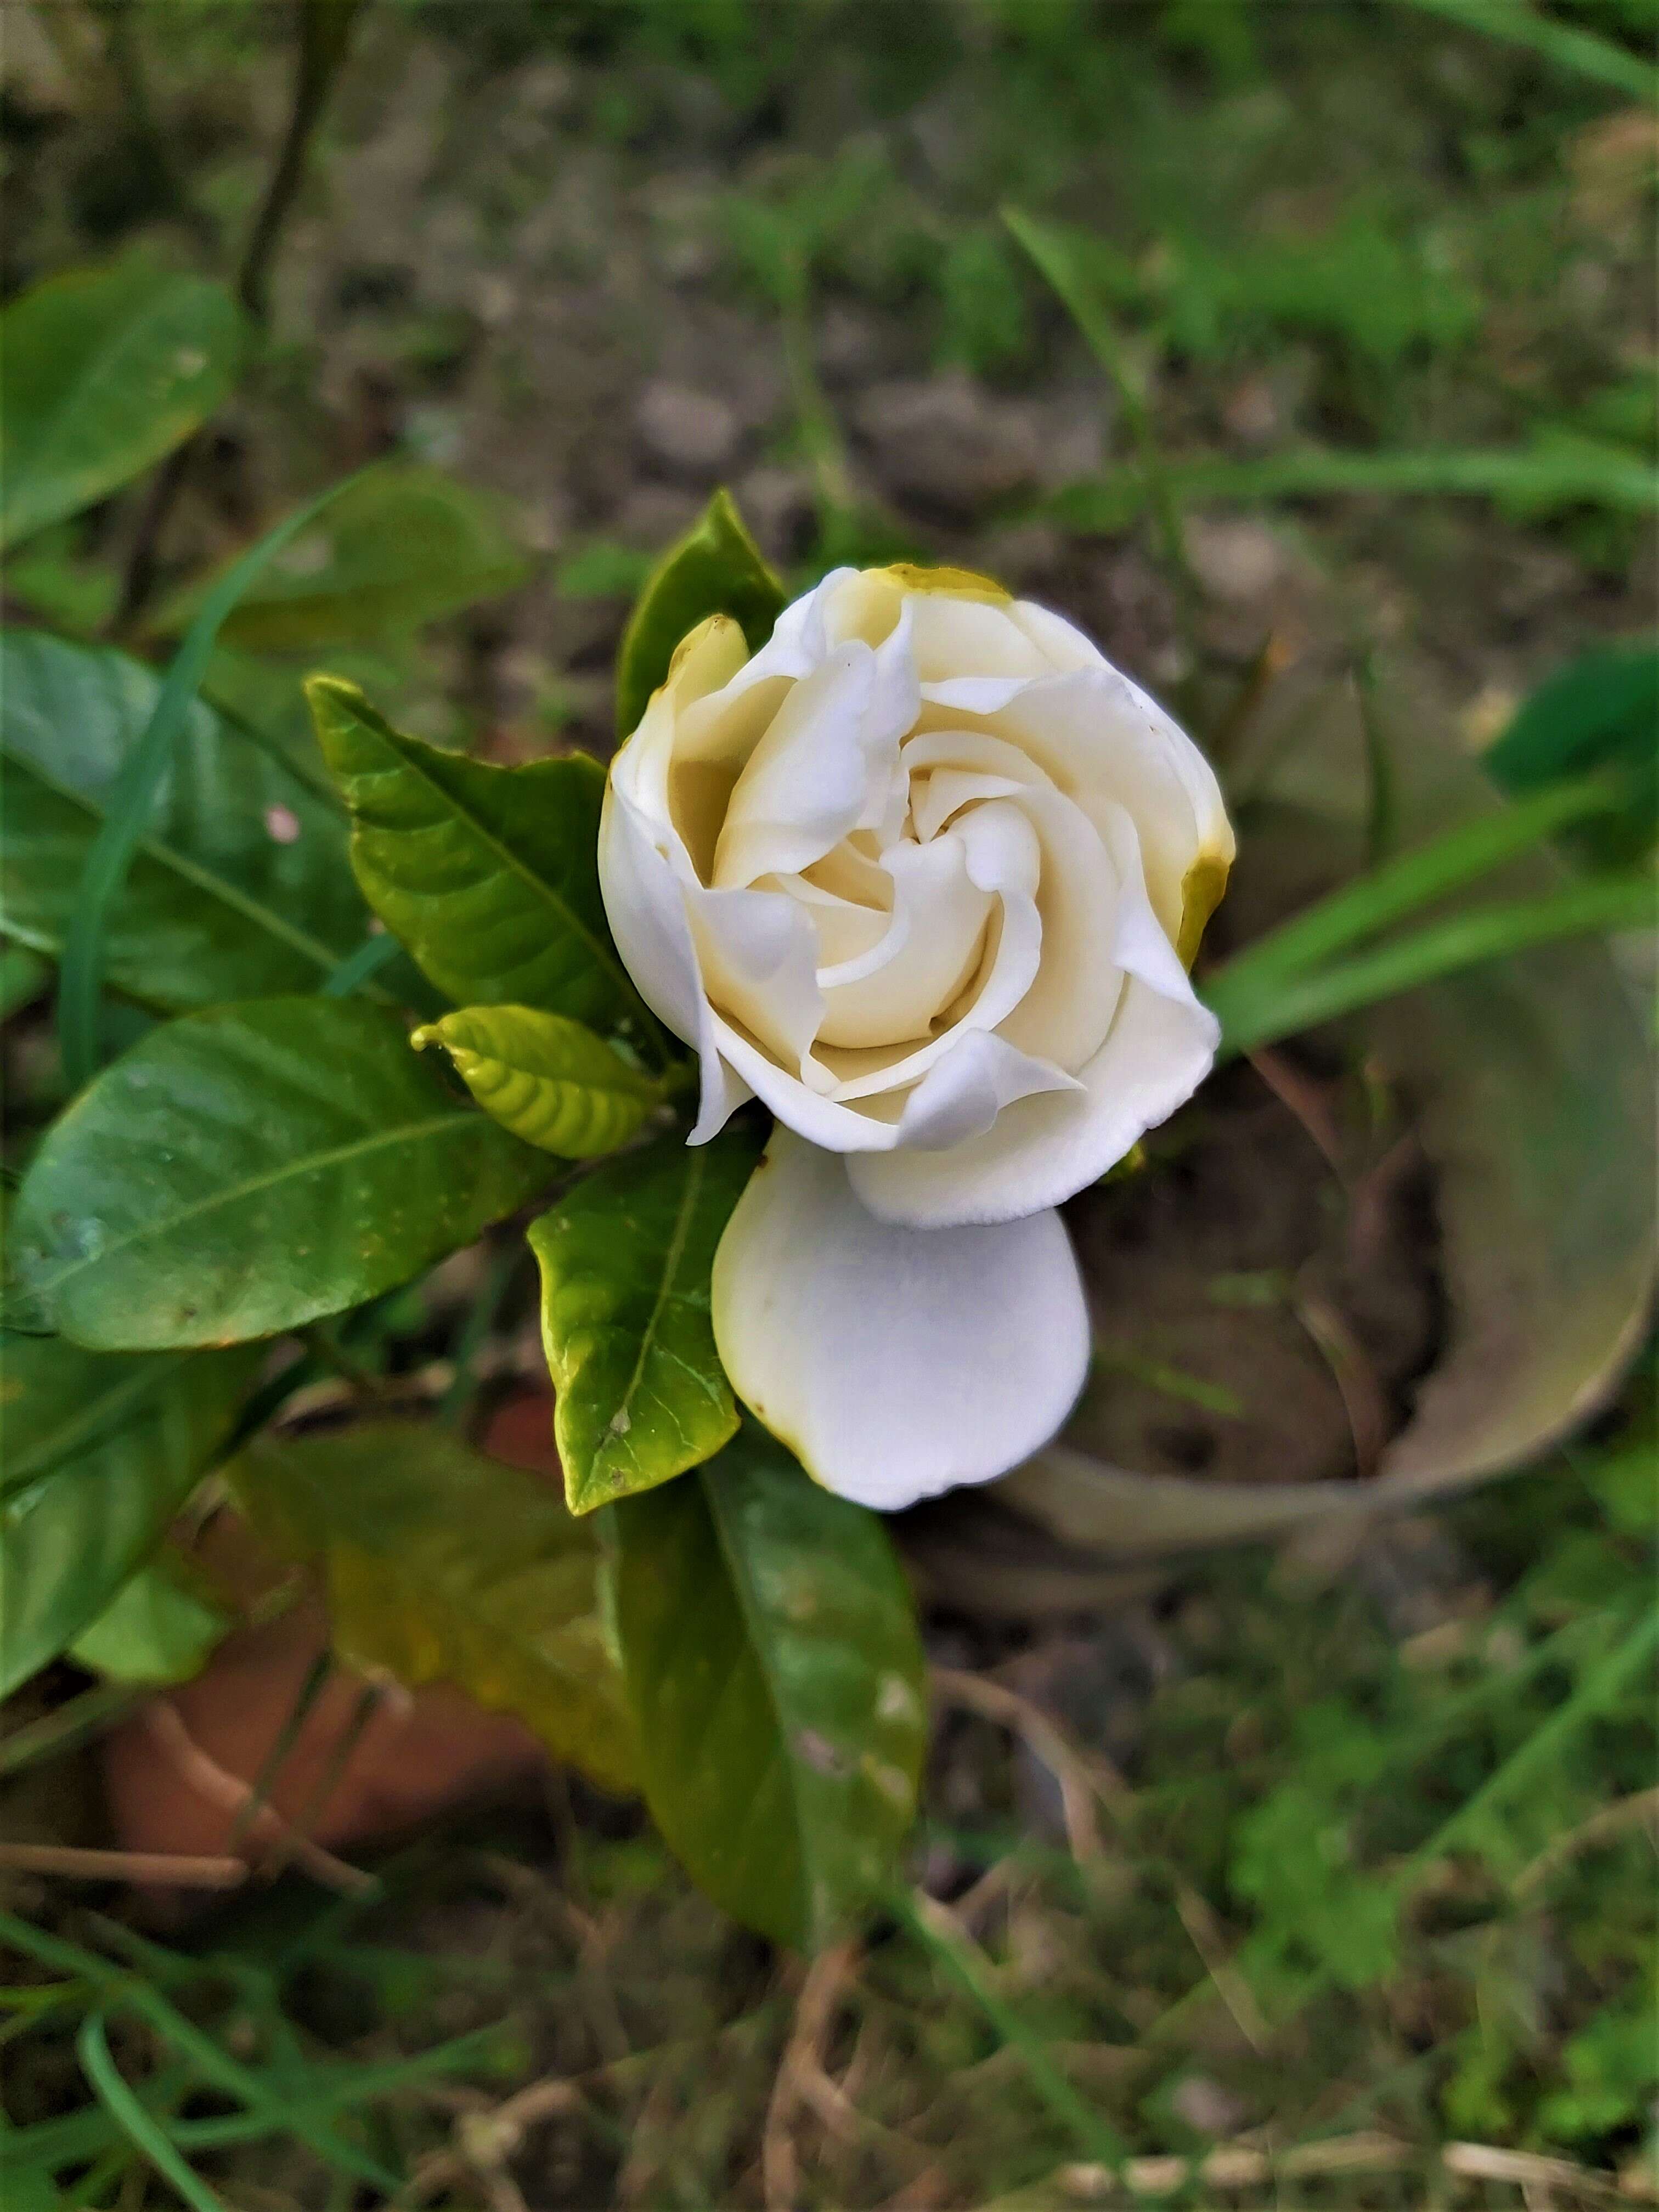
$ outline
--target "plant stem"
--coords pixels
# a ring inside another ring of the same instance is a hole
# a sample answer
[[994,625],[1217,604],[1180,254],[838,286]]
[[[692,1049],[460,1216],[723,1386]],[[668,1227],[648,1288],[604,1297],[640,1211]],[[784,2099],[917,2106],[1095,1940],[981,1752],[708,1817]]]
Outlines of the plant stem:
[[362,0],[298,0],[299,46],[292,106],[283,142],[264,200],[247,240],[236,281],[236,295],[246,310],[261,324],[267,319],[269,277],[277,244],[302,182],[311,142],[348,47],[352,25]]
[[[351,27],[362,0],[297,0],[299,40],[292,104],[284,137],[265,193],[240,258],[233,289],[244,309],[261,325],[267,320],[270,274],[280,239],[302,183],[310,146],[347,50]],[[157,472],[141,510],[127,563],[120,601],[109,629],[116,636],[131,630],[155,591],[161,533],[200,447],[199,433],[177,449]]]

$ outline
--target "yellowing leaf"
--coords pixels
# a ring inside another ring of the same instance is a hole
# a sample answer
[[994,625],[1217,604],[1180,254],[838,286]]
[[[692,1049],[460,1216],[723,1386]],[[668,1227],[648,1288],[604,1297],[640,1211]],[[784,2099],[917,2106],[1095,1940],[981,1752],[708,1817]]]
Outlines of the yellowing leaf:
[[533,1476],[472,1450],[435,1425],[377,1420],[302,1439],[257,1439],[229,1470],[238,1495],[259,1531],[289,1555],[321,1564],[326,1578],[334,1643],[344,1657],[364,1668],[385,1668],[409,1687],[448,1680],[489,1708],[516,1714],[557,1757],[575,1763],[604,1785],[626,1790],[635,1779],[634,1735],[597,1597],[598,1551],[590,1528],[573,1519],[555,1493]]

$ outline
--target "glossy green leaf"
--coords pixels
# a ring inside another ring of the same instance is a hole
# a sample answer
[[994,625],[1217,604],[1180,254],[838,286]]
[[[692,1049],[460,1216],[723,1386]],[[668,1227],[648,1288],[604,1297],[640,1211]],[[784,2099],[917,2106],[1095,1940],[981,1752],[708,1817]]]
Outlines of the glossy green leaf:
[[1659,825],[1659,650],[1629,645],[1589,653],[1555,672],[1525,701],[1501,735],[1483,756],[1483,765],[1498,787],[1515,799],[1597,772],[1614,778],[1625,801],[1621,809],[1583,825],[1575,835],[1598,860],[1636,859],[1651,845]]
[[605,774],[590,757],[576,755],[505,768],[446,751],[392,729],[354,685],[318,676],[306,686],[322,750],[353,813],[352,862],[365,896],[432,981],[459,1003],[534,1005],[605,1030],[647,1018],[612,945],[599,886],[596,852]]
[[93,840],[76,893],[63,948],[57,1025],[64,1073],[72,1088],[79,1089],[108,1055],[100,1018],[107,921],[139,848],[212,654],[219,627],[246,590],[281,550],[356,480],[331,486],[281,520],[236,557],[209,592],[164,677],[153,714],[109,792],[104,819]]
[[15,301],[0,319],[0,477],[5,487],[0,544],[8,545],[100,500],[146,469],[188,436],[219,404],[234,380],[241,344],[242,319],[221,286],[133,259],[101,270],[78,270],[49,278]]
[[418,1049],[432,1042],[443,1046],[476,1100],[490,1115],[525,1141],[566,1158],[591,1158],[617,1150],[636,1133],[646,1115],[662,1100],[662,1087],[582,1024],[555,1014],[522,1006],[500,1006],[462,1009],[414,1031],[410,1042]]
[[697,525],[668,552],[650,575],[633,610],[620,648],[617,672],[618,732],[626,737],[636,728],[653,692],[664,682],[676,647],[696,625],[712,614],[725,613],[739,621],[752,652],[766,642],[787,600],[782,586],[757,550],[728,492],[717,491]]
[[234,1624],[232,1614],[218,1601],[204,1577],[179,1553],[165,1547],[122,1587],[111,1604],[74,1639],[69,1652],[76,1663],[115,1682],[159,1686],[190,1680],[200,1671]]
[[[442,615],[515,588],[525,580],[528,565],[501,500],[422,464],[381,464],[367,471],[269,565],[226,620],[221,634],[228,646],[253,653],[304,651],[339,645],[370,645],[397,638]],[[165,605],[156,624],[164,634],[184,629],[211,586],[210,579]]]
[[926,1738],[925,1666],[908,1589],[879,1516],[817,1487],[781,1446],[751,1424],[719,1457],[678,1483],[617,1504],[612,1515],[613,1601],[629,1694],[638,1727],[646,1798],[664,1836],[707,1892],[734,1916],[781,1943],[811,1951],[830,1941],[890,1883],[914,1813]]
[[[106,924],[103,972],[119,988],[152,1006],[179,1011],[240,997],[314,988],[363,936],[369,917],[347,863],[347,824],[329,792],[313,787],[240,726],[199,702],[190,708],[148,825]],[[31,632],[0,635],[0,766],[5,782],[0,819],[0,927],[19,943],[55,957],[62,948],[85,862],[111,792],[153,714],[161,685],[151,669],[124,654]]]
[[6,1020],[44,994],[52,975],[50,964],[33,950],[17,944],[0,944],[0,1020]]
[[542,1271],[542,1337],[556,1392],[555,1429],[570,1507],[578,1514],[670,1480],[710,1456],[732,1437],[738,1422],[735,1401],[715,1351],[710,1313],[710,1274],[719,1239],[759,1156],[759,1139],[745,1125],[731,1125],[710,1144],[693,1148],[672,1134],[589,1176],[531,1226],[528,1237]]
[[257,1527],[284,1552],[325,1568],[334,1643],[346,1659],[366,1668],[386,1668],[410,1688],[440,1679],[454,1682],[486,1706],[517,1714],[551,1750],[614,1789],[632,1786],[635,1768],[631,1726],[598,1598],[599,1554],[591,1530],[568,1515],[555,1492],[533,1476],[471,1450],[435,1424],[373,1422],[301,1439],[259,1438],[236,1461],[231,1480]]
[[483,1116],[410,1052],[398,1020],[361,1000],[301,997],[247,1001],[161,1025],[96,1078],[45,1136],[26,1176],[14,1215],[11,1255],[17,1294],[45,1323],[97,1350],[140,1350],[234,1342],[291,1328],[397,1286],[525,1201],[548,1176],[546,1158]]
[[9,1493],[0,1513],[0,1695],[56,1656],[110,1605],[129,1577],[156,1548],[178,1511],[227,1442],[240,1401],[258,1365],[258,1354],[246,1350],[138,1358],[101,1358],[58,1339],[11,1339],[4,1354],[4,1458]]

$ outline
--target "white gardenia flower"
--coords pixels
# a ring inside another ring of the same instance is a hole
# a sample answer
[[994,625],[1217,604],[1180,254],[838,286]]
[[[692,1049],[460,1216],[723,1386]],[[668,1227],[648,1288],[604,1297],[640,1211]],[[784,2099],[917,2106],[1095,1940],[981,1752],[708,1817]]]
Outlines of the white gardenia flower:
[[605,902],[622,957],[653,1011],[700,1055],[701,1110],[689,1141],[704,1143],[753,1095],[777,1120],[765,1158],[732,1214],[714,1262],[712,1310],[717,1348],[737,1394],[829,1489],[884,1510],[1007,1471],[1054,1433],[1082,1388],[1091,1340],[1083,1286],[1057,1205],[1102,1175],[1190,1095],[1212,1064],[1218,1030],[1186,973],[1235,851],[1217,781],[1200,752],[1161,709],[1060,617],[963,571],[900,568],[836,571],[781,615],[769,644],[750,657],[738,622],[717,615],[690,633],[611,770],[598,852]]

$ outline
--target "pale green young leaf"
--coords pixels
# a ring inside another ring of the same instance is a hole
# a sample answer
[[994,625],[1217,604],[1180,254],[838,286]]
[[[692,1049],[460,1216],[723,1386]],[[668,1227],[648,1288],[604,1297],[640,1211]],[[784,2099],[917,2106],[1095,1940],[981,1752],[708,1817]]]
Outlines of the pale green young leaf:
[[924,1662],[909,1589],[879,1516],[818,1488],[777,1442],[750,1424],[720,1456],[675,1484],[620,1503],[611,1513],[613,1596],[625,1678],[639,1735],[646,1797],[664,1836],[706,1891],[735,1917],[780,1943],[810,1952],[833,1940],[890,1886],[914,1814],[927,1730]]
[[196,1484],[222,1449],[259,1356],[245,1349],[160,1358],[101,1358],[56,1338],[13,1339],[5,1348],[5,1455],[8,1495],[0,1513],[0,1695],[55,1657],[103,1613],[159,1543]]
[[673,1135],[609,1164],[584,1180],[531,1226],[528,1237],[541,1269],[543,1340],[556,1392],[554,1427],[571,1510],[578,1514],[677,1477],[721,1448],[738,1426],[736,1403],[715,1351],[710,1313],[710,1274],[718,1240],[758,1158],[759,1139],[746,1126],[731,1125],[709,1145],[691,1148]]
[[480,1114],[410,1053],[398,1021],[362,1000],[308,996],[250,1001],[186,1017],[157,1029],[93,1080],[41,1141],[18,1195],[11,1238],[14,1279],[26,1311],[94,1350],[146,1350],[234,1342],[288,1330],[393,1288],[524,1202],[549,1176],[547,1158]]
[[242,319],[228,293],[216,284],[131,259],[102,269],[76,270],[48,278],[13,302],[0,319],[0,479],[4,488],[0,544],[8,546],[107,495],[182,442],[219,405],[234,380],[241,349]]
[[352,862],[365,896],[435,985],[460,1004],[512,1004],[539,1006],[604,1030],[650,1023],[611,944],[599,885],[596,852],[605,775],[595,762],[580,754],[505,768],[446,751],[392,729],[354,685],[319,676],[306,686],[322,751],[353,813]]
[[590,1158],[618,1150],[636,1133],[647,1114],[662,1100],[662,1087],[582,1024],[561,1016],[524,1006],[498,1006],[462,1009],[415,1030],[410,1041],[417,1050],[432,1042],[443,1046],[475,1099],[490,1115],[525,1141],[566,1158]]
[[[107,917],[102,952],[105,978],[147,1005],[178,1012],[239,997],[314,988],[363,935],[369,918],[347,861],[347,824],[338,807],[233,721],[198,702],[189,708],[129,871]],[[147,665],[111,648],[82,646],[38,633],[10,632],[0,637],[0,768],[5,784],[0,817],[0,927],[18,943],[57,957],[66,939],[86,860],[118,779],[155,709],[160,680]]]
[[[390,463],[365,472],[279,555],[241,596],[220,631],[227,646],[249,653],[300,652],[340,645],[370,645],[397,638],[439,617],[517,587],[528,572],[526,557],[501,500],[420,463]],[[212,586],[211,579],[167,603],[155,623],[163,635],[184,629]]]
[[236,1460],[230,1479],[258,1530],[289,1555],[324,1565],[335,1648],[352,1664],[389,1671],[409,1687],[448,1680],[489,1708],[514,1713],[560,1758],[574,1761],[605,1786],[626,1790],[635,1782],[633,1732],[598,1598],[599,1555],[591,1528],[572,1518],[555,1493],[527,1473],[476,1453],[437,1425],[378,1421],[300,1439],[258,1438]]
[[112,1603],[75,1638],[69,1653],[77,1664],[114,1682],[160,1686],[191,1680],[233,1626],[233,1617],[183,1555],[164,1546],[118,1593]]
[[675,648],[696,625],[715,612],[729,615],[739,623],[752,652],[766,642],[787,600],[782,586],[757,550],[728,492],[717,491],[697,525],[667,552],[646,582],[625,629],[617,664],[617,719],[619,733],[625,737],[636,728],[653,692],[665,681]]

